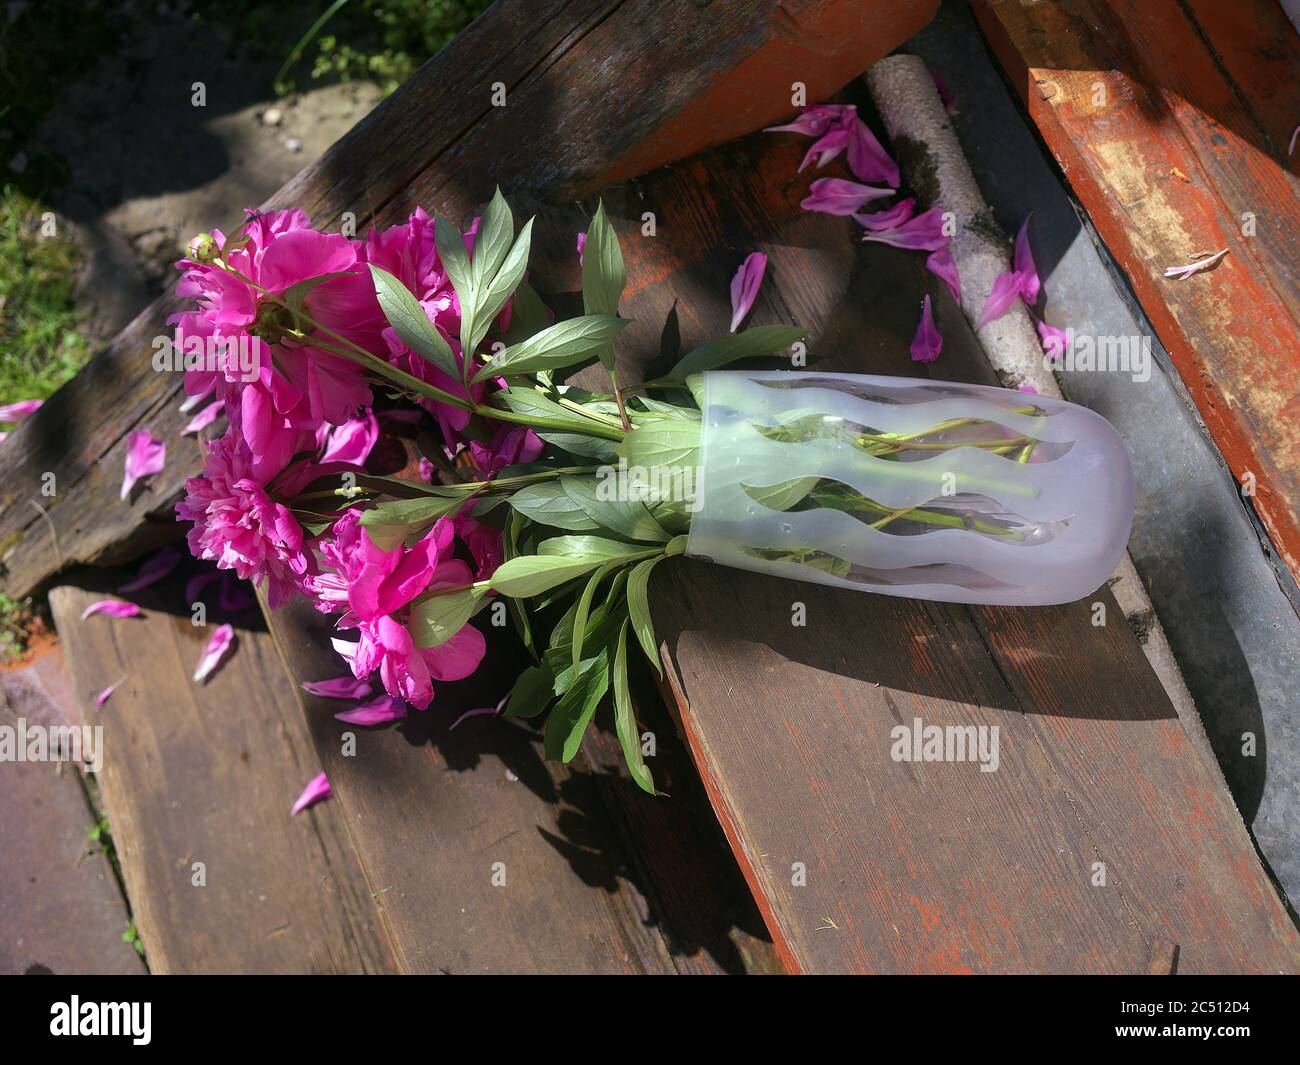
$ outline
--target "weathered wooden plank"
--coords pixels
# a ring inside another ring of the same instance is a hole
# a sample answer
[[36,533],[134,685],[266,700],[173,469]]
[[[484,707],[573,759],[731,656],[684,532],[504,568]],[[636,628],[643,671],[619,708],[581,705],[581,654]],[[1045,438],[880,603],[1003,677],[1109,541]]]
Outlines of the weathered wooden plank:
[[[718,0],[708,5],[656,3],[652,0],[501,0],[372,114],[275,195],[265,207],[302,206],[320,227],[333,228],[350,212],[357,228],[396,222],[417,204],[463,216],[488,199],[498,182],[520,207],[530,200],[564,203],[620,178],[754,128],[790,110],[791,78],[802,78],[813,94],[829,93],[855,76],[931,17],[936,0],[862,7],[851,0]],[[170,515],[176,494],[202,461],[199,443],[180,437],[179,374],[152,373],[149,356],[177,302],[165,296],[140,315],[110,346],[8,439],[0,458],[0,562],[9,594],[28,595],[67,564],[118,562],[175,533]],[[167,468],[128,504],[117,499],[129,429],[146,425],[169,447]]]
[[[292,819],[288,812],[305,783],[321,769],[305,732],[296,697],[267,633],[249,617],[225,618],[209,606],[208,628],[194,627],[178,577],[138,594],[142,616],[120,620],[97,616],[81,622],[81,611],[117,582],[109,570],[51,590],[51,605],[86,721],[103,725],[103,767],[98,777],[137,926],[153,972],[383,972],[393,968],[382,908],[373,901],[348,846],[341,808],[327,801]],[[224,665],[201,686],[190,679],[215,624],[234,622],[237,646]],[[94,710],[92,694],[126,677],[101,711]]]
[[[655,612],[678,686],[682,722],[711,796],[787,967],[800,971],[1144,972],[1158,939],[1179,944],[1181,972],[1300,969],[1300,943],[1233,807],[1199,760],[1126,625],[1092,626],[1092,602],[1122,618],[1107,590],[1065,609],[986,611],[829,590],[675,560],[655,570]],[[811,328],[810,358],[823,368],[989,382],[992,376],[960,313],[917,255],[854,242],[852,223],[798,210],[808,178],[794,176],[804,144],[754,136],[638,180],[605,200],[625,245],[631,295],[622,312],[637,319],[619,342],[629,381],[637,364],[657,355],[670,309],[683,351],[727,329],[727,281],[747,252],[762,249],[770,262],[753,321],[793,320]],[[925,724],[998,727],[999,769],[983,774],[975,764],[895,762],[890,729],[918,718]],[[923,291],[934,294],[946,350],[930,368],[910,363],[907,351]],[[576,265],[557,258],[536,272],[543,293],[570,290]],[[640,235],[644,210],[658,215],[654,238]],[[791,625],[796,601],[806,608],[807,626]]]
[[[494,704],[520,667],[499,632],[474,680],[441,687],[428,711],[414,711],[397,727],[367,730],[343,725],[332,717],[339,704],[303,694],[307,724],[371,884],[379,891],[400,969],[428,973],[660,973],[740,970],[768,965],[759,939],[729,936],[718,922],[735,914],[717,905],[717,884],[686,885],[683,894],[706,909],[692,925],[673,924],[647,902],[655,869],[629,854],[641,841],[621,835],[604,804],[593,772],[544,762],[540,734],[523,722],[476,717],[451,730],[462,711],[477,704]],[[301,602],[269,614],[269,623],[290,673],[303,679],[325,679],[339,674],[340,660],[329,644],[332,622]],[[344,753],[344,735],[355,735],[355,754]],[[631,788],[630,782],[608,780],[602,788]]]
[[[975,10],[990,43],[1099,233],[1125,272],[1236,478],[1252,483],[1255,507],[1292,574],[1300,574],[1300,229],[1296,224],[1296,160],[1285,153],[1300,107],[1300,39],[1277,3],[1257,0],[1230,5],[1159,0],[1059,0],[1032,4],[1011,0],[980,0]],[[1162,277],[1165,267],[1189,262],[1194,252],[1231,250],[1214,271],[1180,282]]]
[[[0,972],[7,974],[93,974],[131,975],[146,972],[134,947],[122,939],[129,926],[128,912],[106,853],[90,842],[88,833],[96,819],[81,781],[78,766],[70,761],[29,762],[7,759],[0,763],[0,856]],[[53,646],[36,662],[0,672],[0,726],[8,728],[62,728],[79,722],[60,701],[70,694],[65,680],[57,694],[48,690],[62,678],[62,655]]]

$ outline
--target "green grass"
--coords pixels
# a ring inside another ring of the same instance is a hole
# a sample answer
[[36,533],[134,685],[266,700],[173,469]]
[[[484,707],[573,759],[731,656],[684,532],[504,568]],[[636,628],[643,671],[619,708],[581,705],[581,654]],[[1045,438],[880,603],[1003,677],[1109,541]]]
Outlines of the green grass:
[[44,224],[48,208],[11,185],[0,187],[0,405],[24,399],[46,397],[73,374],[86,359],[86,345],[77,332],[77,313],[73,293],[78,250],[60,227],[50,236]]

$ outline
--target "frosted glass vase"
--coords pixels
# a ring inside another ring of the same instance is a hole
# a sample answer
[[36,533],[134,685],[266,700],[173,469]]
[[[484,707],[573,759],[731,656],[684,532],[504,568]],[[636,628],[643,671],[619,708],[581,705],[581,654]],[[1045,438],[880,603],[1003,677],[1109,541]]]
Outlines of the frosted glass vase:
[[1110,577],[1126,548],[1133,513],[1134,489],[1129,457],[1115,430],[1099,414],[1061,400],[992,387],[904,378],[827,373],[718,371],[703,375],[700,474],[686,553],[736,568],[879,593],[961,603],[1040,605],[1073,601],[1094,591]]

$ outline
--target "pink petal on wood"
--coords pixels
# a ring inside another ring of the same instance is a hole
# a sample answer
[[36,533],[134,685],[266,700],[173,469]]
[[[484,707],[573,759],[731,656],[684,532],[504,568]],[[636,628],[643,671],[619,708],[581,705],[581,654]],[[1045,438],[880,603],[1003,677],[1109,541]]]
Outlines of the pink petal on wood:
[[155,438],[149,430],[143,428],[130,431],[127,438],[127,452],[124,465],[125,472],[120,497],[125,500],[138,480],[160,472],[164,468],[166,453],[166,445]]
[[388,695],[383,695],[374,701],[333,715],[338,721],[363,726],[374,726],[388,723],[407,717],[407,707],[402,699]]
[[295,815],[319,801],[331,796],[332,790],[325,773],[321,772],[308,783],[291,809],[291,816]]
[[865,204],[875,199],[892,196],[895,191],[891,188],[865,185],[858,182],[835,178],[825,178],[813,181],[810,186],[809,195],[802,200],[800,206],[805,210],[843,216],[852,215],[861,210]]
[[200,682],[207,678],[217,667],[232,645],[234,638],[234,631],[232,625],[224,624],[217,627],[209,641],[193,677],[194,682]]
[[859,180],[866,182],[883,182],[896,190],[900,183],[899,167],[885,150],[868,126],[856,117],[850,127],[846,158],[850,169]]
[[764,254],[756,252],[748,256],[733,278],[730,291],[733,312],[729,331],[735,333],[741,323],[752,307],[764,277],[767,259]]
[[1199,259],[1189,264],[1167,268],[1163,276],[1185,280],[1195,274],[1213,267],[1227,254],[1229,249],[1226,248],[1218,252]]
[[341,699],[359,699],[368,696],[373,690],[369,680],[358,680],[348,675],[325,681],[301,683],[302,688],[311,694],[326,698]]
[[871,212],[855,213],[852,218],[867,229],[873,231],[879,231],[896,228],[912,218],[916,200],[910,197],[897,202],[894,206]]
[[842,124],[856,116],[856,105],[812,105],[804,107],[799,117],[790,123],[778,126],[764,128],[766,132],[793,132],[809,136],[821,136],[833,125]]
[[800,172],[815,161],[818,168],[833,160],[848,146],[851,135],[849,129],[839,128],[834,128],[819,138],[808,150],[799,168]]
[[43,401],[39,399],[34,399],[14,402],[0,407],[0,422],[19,423],[42,406]]
[[923,299],[921,316],[917,330],[909,349],[913,360],[919,362],[934,362],[942,350],[943,339],[933,319],[930,296],[926,294]]
[[97,709],[101,709],[110,697],[127,678],[124,675],[122,678],[105,688],[96,696],[95,705]]
[[184,556],[182,549],[174,544],[161,549],[143,563],[135,578],[118,589],[119,594],[138,591],[156,583],[174,570]]
[[137,616],[140,612],[140,607],[134,603],[108,599],[97,601],[88,605],[83,611],[80,619],[84,620],[95,615],[102,614],[116,618],[127,618]]

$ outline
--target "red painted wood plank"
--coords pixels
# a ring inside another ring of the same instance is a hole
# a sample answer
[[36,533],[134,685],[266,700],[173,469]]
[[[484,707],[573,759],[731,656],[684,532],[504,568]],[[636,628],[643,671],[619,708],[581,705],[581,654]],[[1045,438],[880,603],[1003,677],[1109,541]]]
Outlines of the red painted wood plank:
[[[1286,159],[1286,144],[1300,111],[1300,39],[1274,0],[1243,0],[1234,4],[1120,0],[979,0],[975,10],[988,39],[1098,231],[1120,263],[1235,476],[1255,486],[1254,504],[1291,573],[1300,575],[1300,235],[1296,158]],[[1184,281],[1165,279],[1163,269],[1226,247],[1230,253],[1216,269]]]

